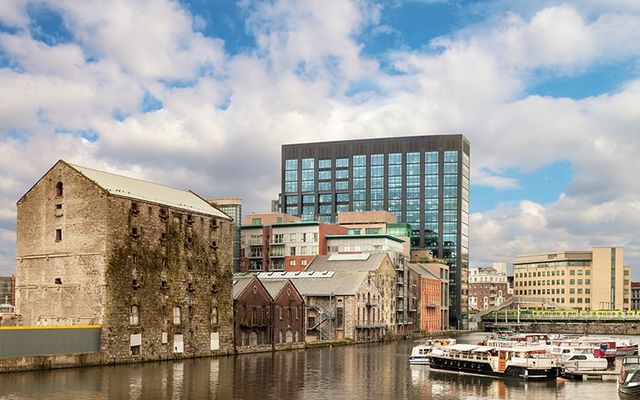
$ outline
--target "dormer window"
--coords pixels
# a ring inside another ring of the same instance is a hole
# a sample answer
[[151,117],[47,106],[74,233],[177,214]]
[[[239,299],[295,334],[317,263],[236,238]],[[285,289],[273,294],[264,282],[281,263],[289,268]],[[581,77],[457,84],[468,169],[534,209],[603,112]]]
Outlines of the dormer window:
[[59,197],[63,197],[63,184],[62,182],[58,182],[56,185],[56,196]]

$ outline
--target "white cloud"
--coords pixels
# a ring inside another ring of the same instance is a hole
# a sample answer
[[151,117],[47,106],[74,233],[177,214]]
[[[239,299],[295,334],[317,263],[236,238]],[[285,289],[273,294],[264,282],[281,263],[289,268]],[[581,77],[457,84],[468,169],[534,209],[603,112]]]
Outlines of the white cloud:
[[[266,210],[278,191],[281,143],[450,132],[464,133],[472,142],[473,183],[506,190],[518,187],[518,181],[503,174],[508,170],[530,171],[561,159],[572,162],[574,178],[559,201],[546,206],[526,201],[499,205],[496,209],[471,215],[471,263],[508,261],[519,253],[584,248],[594,244],[626,244],[628,260],[640,262],[640,245],[633,236],[640,222],[624,213],[637,211],[640,188],[632,173],[640,168],[640,139],[636,134],[640,126],[640,80],[631,80],[614,92],[580,100],[526,95],[531,76],[541,69],[568,76],[595,64],[635,59],[640,55],[639,10],[621,2],[620,11],[593,0],[585,10],[570,2],[533,7],[530,13],[500,11],[486,18],[493,24],[479,24],[433,42],[432,50],[399,50],[386,55],[400,74],[385,73],[374,58],[364,56],[359,36],[368,28],[382,27],[382,7],[366,1],[299,2],[282,0],[271,2],[242,2],[249,33],[254,35],[259,47],[225,55],[221,40],[204,36],[193,28],[202,24],[174,1],[127,2],[59,1],[46,3],[60,13],[74,41],[50,46],[32,39],[25,28],[28,23],[23,2],[0,8],[0,21],[20,28],[16,34],[0,33],[0,47],[20,68],[0,68],[0,132],[17,131],[19,138],[3,135],[0,143],[0,270],[12,268],[11,251],[15,202],[58,158],[196,190],[204,195],[241,195],[247,212]],[[94,129],[101,136],[95,144],[71,134],[54,133],[61,128],[70,131]],[[139,112],[146,91],[162,102],[163,108],[153,112]],[[189,82],[179,87],[164,84],[168,79]],[[346,95],[351,87],[363,88],[357,95]],[[126,118],[120,121],[111,116],[115,110]]]

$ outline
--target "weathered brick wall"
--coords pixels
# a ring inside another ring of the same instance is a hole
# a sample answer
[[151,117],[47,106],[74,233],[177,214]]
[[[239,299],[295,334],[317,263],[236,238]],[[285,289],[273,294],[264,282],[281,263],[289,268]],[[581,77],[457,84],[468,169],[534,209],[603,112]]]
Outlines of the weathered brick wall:
[[[234,302],[234,336],[235,344],[237,348],[250,346],[250,334],[255,333],[257,342],[256,346],[267,345],[272,345],[273,326],[271,297],[267,291],[255,277],[249,285]],[[252,314],[255,309],[255,316]]]
[[[105,284],[103,270],[105,264],[106,212],[107,196],[105,192],[64,162],[59,162],[17,202],[17,229],[16,252],[17,259],[16,292],[17,311],[20,325],[91,324],[101,324],[103,320],[102,303],[105,297]],[[56,185],[60,181],[63,185],[63,196],[57,196]],[[62,229],[62,240],[56,241],[56,229]],[[61,204],[61,209],[56,209],[57,204]]]
[[[219,220],[216,227],[212,228],[210,216],[188,213],[155,204],[137,201],[137,213],[132,212],[132,200],[124,198],[109,197],[109,230],[107,279],[109,284],[106,306],[107,317],[103,332],[103,349],[115,360],[131,358],[130,335],[141,334],[142,341],[139,358],[145,359],[174,357],[174,335],[183,334],[184,356],[194,356],[233,351],[231,280],[232,256],[231,223]],[[211,332],[220,332],[220,351],[210,352],[210,336]],[[139,306],[139,325],[130,325],[131,305]],[[173,307],[180,307],[181,319],[179,324],[174,324]],[[210,247],[214,240],[218,246],[216,252]],[[162,343],[162,333],[166,333],[167,343]],[[134,226],[138,234],[137,238],[131,234]],[[217,306],[217,324],[213,314]],[[162,217],[161,209],[166,210],[166,218]]]
[[283,307],[282,320],[277,312],[274,318],[274,343],[286,343],[286,335],[288,331],[292,332],[294,342],[300,342],[304,341],[305,333],[304,325],[305,325],[304,301],[290,281],[285,286],[274,301],[274,307]]
[[380,303],[383,320],[389,322],[391,330],[394,330],[396,303],[397,299],[396,294],[397,287],[396,283],[397,279],[397,275],[393,265],[389,258],[385,257],[383,262],[378,269],[370,274],[375,285],[381,296]]

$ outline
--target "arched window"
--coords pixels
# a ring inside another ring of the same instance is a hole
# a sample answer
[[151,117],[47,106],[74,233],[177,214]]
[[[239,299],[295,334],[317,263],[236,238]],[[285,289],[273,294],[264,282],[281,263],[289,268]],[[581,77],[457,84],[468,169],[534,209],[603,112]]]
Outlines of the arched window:
[[63,195],[63,184],[62,182],[58,182],[56,185],[56,196],[58,197],[62,197]]
[[251,332],[249,335],[249,345],[252,346],[256,346],[258,343],[258,337],[256,332]]

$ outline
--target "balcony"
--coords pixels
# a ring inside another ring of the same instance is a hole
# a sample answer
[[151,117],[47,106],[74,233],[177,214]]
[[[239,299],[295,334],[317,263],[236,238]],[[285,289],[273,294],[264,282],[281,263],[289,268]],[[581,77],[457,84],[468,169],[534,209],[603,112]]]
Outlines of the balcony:
[[263,257],[262,253],[251,253],[248,258],[251,259],[262,259]]
[[272,258],[284,258],[286,257],[284,253],[271,253],[270,256]]
[[283,246],[285,245],[284,241],[275,240],[271,240],[270,242],[271,246]]

